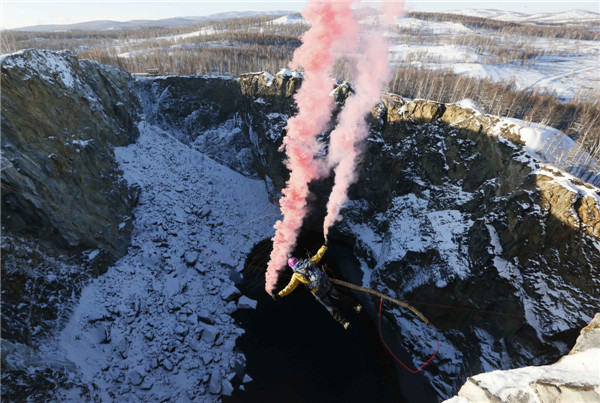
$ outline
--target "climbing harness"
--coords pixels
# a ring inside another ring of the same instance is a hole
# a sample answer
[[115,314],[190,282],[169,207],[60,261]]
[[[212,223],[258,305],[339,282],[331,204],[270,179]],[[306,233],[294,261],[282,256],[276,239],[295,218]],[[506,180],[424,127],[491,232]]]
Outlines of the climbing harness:
[[329,290],[330,286],[330,280],[315,264],[315,263],[307,259],[298,263],[298,267],[295,271],[306,278],[309,282],[308,286],[312,290]]
[[[415,374],[419,372],[436,356],[439,349],[439,337],[437,329],[429,321],[424,315],[415,308],[406,303],[390,297],[380,292],[340,280],[331,278],[331,282],[340,286],[371,294],[380,298],[380,302],[378,314],[378,320],[380,337],[387,350],[392,356],[398,362],[406,369],[412,373]],[[437,344],[436,349],[432,356],[416,370],[410,368],[395,355],[385,341],[382,331],[381,324],[381,314],[383,301],[384,299],[394,303],[413,312],[414,314],[426,324],[432,327],[435,331]]]

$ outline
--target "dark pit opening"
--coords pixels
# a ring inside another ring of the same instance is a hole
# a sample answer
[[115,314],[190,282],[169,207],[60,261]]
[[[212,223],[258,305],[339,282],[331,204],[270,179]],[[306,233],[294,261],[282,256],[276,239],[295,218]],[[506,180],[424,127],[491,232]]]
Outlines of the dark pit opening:
[[[403,382],[399,380],[394,361],[380,342],[378,329],[373,320],[373,304],[359,296],[366,309],[359,315],[350,310],[341,310],[351,323],[349,330],[343,329],[303,286],[298,287],[292,294],[276,302],[264,291],[264,273],[272,247],[271,239],[267,239],[257,243],[248,256],[243,272],[243,279],[237,279],[237,287],[247,296],[258,301],[256,310],[239,310],[232,315],[246,332],[238,339],[237,346],[247,357],[246,373],[252,377],[253,381],[244,385],[245,391],[236,390],[231,397],[223,400],[234,402],[297,402],[316,401],[339,402],[376,402],[435,401],[434,395],[407,390]],[[331,240],[330,248],[321,262],[333,270],[337,278],[360,283],[360,272],[357,261],[352,254],[352,246]],[[308,252],[315,254],[322,242],[322,235],[315,233],[305,233],[299,238],[295,256],[305,257]],[[291,270],[287,270],[280,278],[279,291],[285,286],[291,277]],[[357,270],[348,270],[349,252]],[[341,271],[338,264],[346,265]]]

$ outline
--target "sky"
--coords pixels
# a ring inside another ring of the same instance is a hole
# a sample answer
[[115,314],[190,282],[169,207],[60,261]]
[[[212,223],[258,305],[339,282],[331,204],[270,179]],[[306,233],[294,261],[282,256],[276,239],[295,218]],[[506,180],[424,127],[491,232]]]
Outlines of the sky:
[[[182,1],[140,1],[108,0],[98,1],[76,0],[58,1],[0,0],[0,29],[6,29],[43,24],[64,24],[96,20],[107,20],[124,21],[136,19],[156,19],[187,16],[200,16],[229,11],[256,11],[279,10],[301,11],[307,1],[294,0],[288,1],[261,0],[231,1],[227,0],[213,1],[194,0]],[[470,0],[466,1],[414,0],[406,0],[408,11],[444,11],[477,8],[489,8],[521,12],[531,14],[545,12],[557,12],[578,9],[600,12],[600,2],[596,0],[573,1],[533,0]],[[364,3],[375,5],[381,1],[363,0]]]

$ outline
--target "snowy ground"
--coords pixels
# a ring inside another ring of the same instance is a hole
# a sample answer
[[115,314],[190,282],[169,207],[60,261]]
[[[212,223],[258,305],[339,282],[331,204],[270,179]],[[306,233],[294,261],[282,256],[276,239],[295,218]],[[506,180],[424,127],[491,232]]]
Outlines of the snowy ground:
[[[69,359],[81,369],[84,382],[98,386],[96,392],[103,402],[113,399],[124,401],[160,401],[168,397],[177,400],[216,400],[216,393],[231,394],[235,369],[244,359],[234,348],[237,337],[243,333],[230,316],[235,309],[251,309],[256,303],[240,295],[229,278],[230,272],[243,266],[245,254],[256,242],[272,235],[272,224],[278,217],[278,209],[268,201],[264,183],[244,177],[179,142],[160,129],[141,122],[139,140],[130,146],[116,149],[117,158],[129,183],[139,185],[142,190],[139,206],[135,209],[135,226],[129,253],[85,288],[70,320],[60,336],[60,345]],[[69,392],[64,390],[65,398],[77,399]],[[238,380],[250,380],[238,372]]]
[[[408,17],[397,19],[396,24],[399,33],[390,34],[390,60],[397,66],[450,71],[455,74],[486,79],[496,82],[513,83],[519,89],[534,89],[541,92],[550,93],[555,92],[562,101],[570,100],[580,91],[580,96],[597,97],[600,90],[600,44],[596,41],[539,38],[508,35],[483,29],[472,29],[458,23],[448,22],[428,21]],[[517,13],[503,13],[496,10],[466,10],[455,13],[490,18],[510,20],[509,15],[517,22],[538,22],[548,24],[574,23],[578,21],[584,26],[591,21],[600,23],[600,14],[574,11],[565,13],[530,15]],[[479,36],[483,42],[499,45],[507,49],[529,47],[542,55],[534,59],[526,61],[524,65],[519,61],[503,63],[492,62],[493,55],[485,51],[478,51],[472,46],[464,45],[465,36]]]

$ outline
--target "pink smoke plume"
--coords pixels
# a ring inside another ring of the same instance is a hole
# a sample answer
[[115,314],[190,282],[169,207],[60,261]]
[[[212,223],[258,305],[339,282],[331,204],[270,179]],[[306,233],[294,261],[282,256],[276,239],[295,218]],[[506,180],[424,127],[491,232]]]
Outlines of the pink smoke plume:
[[273,239],[273,248],[267,268],[266,279],[266,291],[270,293],[275,289],[279,271],[285,268],[288,254],[294,247],[306,212],[308,191],[308,184],[313,180],[327,174],[327,168],[323,161],[314,160],[314,156],[323,149],[316,138],[325,128],[330,118],[333,107],[333,101],[329,95],[333,84],[331,73],[335,60],[333,54],[335,48],[355,37],[358,31],[358,26],[352,15],[351,5],[357,1],[330,0],[332,1],[310,1],[301,14],[305,19],[311,22],[311,28],[304,34],[302,46],[296,50],[291,64],[291,68],[304,67],[304,79],[301,87],[295,96],[298,111],[297,115],[287,121],[287,135],[282,142],[288,157],[286,164],[291,174],[280,202],[283,219],[275,224],[276,233]]
[[[346,101],[335,130],[331,134],[329,152],[327,160],[329,167],[335,167],[335,182],[327,206],[327,214],[324,221],[324,234],[327,235],[330,228],[335,222],[341,219],[340,211],[342,206],[348,199],[347,193],[349,188],[357,179],[356,166],[362,154],[362,143],[368,136],[369,130],[365,119],[370,110],[379,100],[380,94],[389,78],[387,39],[382,33],[371,33],[367,36],[366,45],[366,51],[359,59],[357,67],[357,75],[354,95],[350,96]],[[397,16],[402,15],[403,2],[392,2],[384,4],[383,22],[386,27],[392,24]]]

